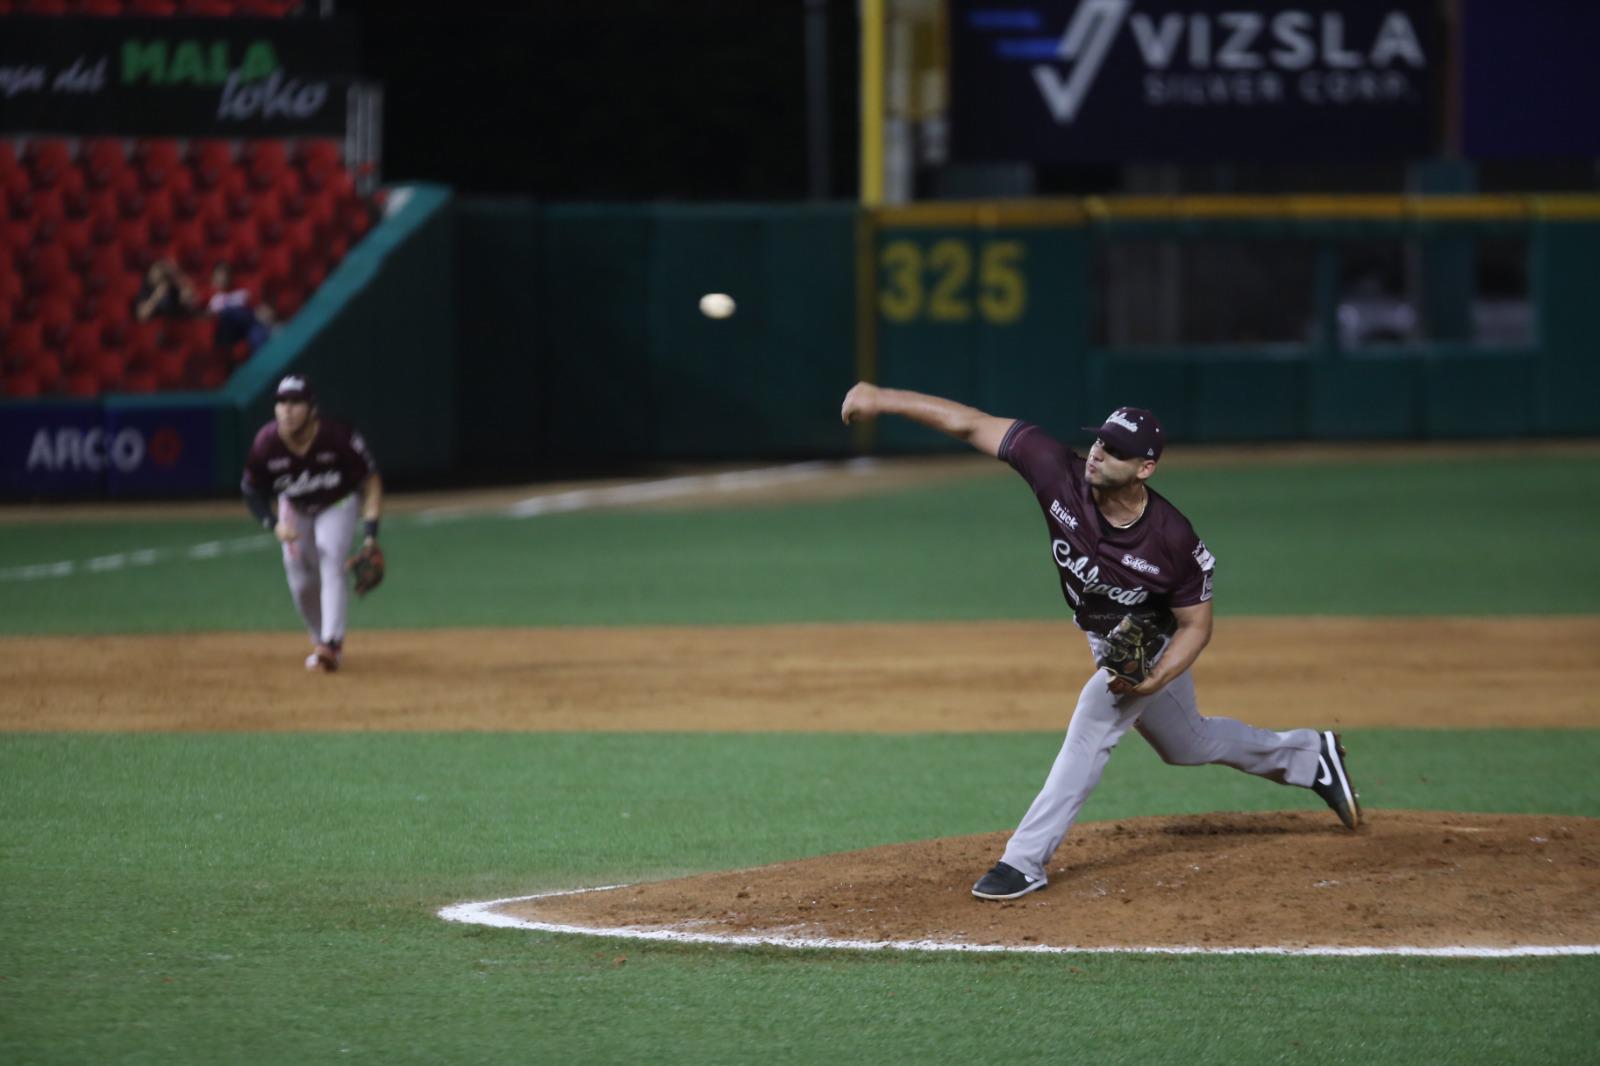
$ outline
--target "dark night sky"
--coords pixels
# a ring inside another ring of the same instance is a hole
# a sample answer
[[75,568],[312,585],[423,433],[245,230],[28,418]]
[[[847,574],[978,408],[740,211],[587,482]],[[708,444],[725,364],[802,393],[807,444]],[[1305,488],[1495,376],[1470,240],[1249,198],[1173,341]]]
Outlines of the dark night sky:
[[[351,1],[337,8],[362,19],[365,72],[385,85],[385,177],[443,181],[467,192],[527,195],[542,199],[794,199],[807,195],[804,0],[611,0],[505,3]],[[829,0],[829,36],[832,132],[831,196],[853,196],[856,178],[856,27],[854,2]]]

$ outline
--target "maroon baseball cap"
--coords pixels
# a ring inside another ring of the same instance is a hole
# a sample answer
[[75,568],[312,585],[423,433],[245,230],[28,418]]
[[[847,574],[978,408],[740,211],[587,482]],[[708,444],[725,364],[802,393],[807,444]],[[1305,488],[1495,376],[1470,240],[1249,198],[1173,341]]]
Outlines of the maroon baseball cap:
[[1113,454],[1120,458],[1136,458],[1158,460],[1165,445],[1161,425],[1149,410],[1131,407],[1120,407],[1111,413],[1102,425],[1081,427],[1087,432],[1095,433]]
[[276,401],[292,401],[299,400],[315,404],[315,395],[308,377],[301,374],[291,374],[281,379],[276,390]]

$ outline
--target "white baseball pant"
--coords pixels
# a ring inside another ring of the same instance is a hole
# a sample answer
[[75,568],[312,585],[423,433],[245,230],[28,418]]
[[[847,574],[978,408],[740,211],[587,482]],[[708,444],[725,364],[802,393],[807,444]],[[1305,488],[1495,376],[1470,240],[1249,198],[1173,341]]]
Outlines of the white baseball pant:
[[338,646],[344,638],[350,592],[345,567],[357,524],[359,509],[356,495],[352,494],[312,516],[297,509],[284,497],[279,497],[279,518],[298,534],[296,539],[282,545],[283,564],[294,603],[314,642]]
[[[1320,750],[1319,733],[1311,728],[1279,732],[1254,728],[1236,720],[1199,715],[1192,672],[1188,670],[1150,697],[1113,696],[1107,689],[1111,674],[1097,669],[1082,690],[1061,749],[1042,788],[1008,842],[1002,861],[1031,877],[1046,878],[1046,866],[1099,781],[1111,752],[1132,725],[1167,763],[1178,765],[1222,764],[1281,783],[1309,787],[1316,777]],[[1091,650],[1099,657],[1099,641],[1090,634]]]

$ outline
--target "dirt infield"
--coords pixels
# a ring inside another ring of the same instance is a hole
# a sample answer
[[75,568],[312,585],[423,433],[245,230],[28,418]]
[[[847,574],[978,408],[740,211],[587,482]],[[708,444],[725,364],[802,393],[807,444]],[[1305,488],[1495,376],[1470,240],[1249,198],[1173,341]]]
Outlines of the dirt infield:
[[[221,634],[168,637],[17,638],[0,641],[0,730],[773,730],[928,731],[1062,729],[1090,664],[1082,640],[1067,623],[615,628],[358,633],[339,675],[306,674],[303,642],[293,635]],[[528,904],[540,921],[873,939],[1055,945],[1416,945],[1600,943],[1600,822],[1377,811],[1357,835],[1318,812],[1272,815],[1218,815],[1080,827],[1057,854],[1051,888],[1011,905],[979,906],[966,891],[1002,848],[1003,834],[929,842]],[[1199,670],[1202,708],[1267,725],[1597,726],[1600,619],[1449,620],[1225,619]],[[1537,666],[1519,666],[1501,653],[1514,645],[1545,649]],[[1444,639],[1415,640],[1424,625]]]
[[[715,628],[668,627],[356,632],[347,645],[346,669],[335,675],[309,675],[299,666],[308,646],[293,633],[0,639],[0,730],[330,730],[849,731],[876,732],[1062,730],[1091,665],[1083,639],[1068,622],[984,622],[892,625],[795,625]],[[1197,670],[1202,710],[1270,726],[1599,727],[1600,619],[1224,619]],[[1511,647],[1540,648],[1537,664],[1503,654]]]
[[1004,833],[903,844],[789,863],[509,904],[499,910],[524,920],[599,929],[641,929],[729,935],[887,942],[1103,948],[1161,946],[1302,948],[1392,946],[1493,948],[1600,944],[1600,821],[1585,818],[1382,811],[1353,834],[1327,813],[1260,813],[1141,818],[1079,826],[1057,852],[1046,889],[1004,904],[975,901],[967,888],[1004,847]]

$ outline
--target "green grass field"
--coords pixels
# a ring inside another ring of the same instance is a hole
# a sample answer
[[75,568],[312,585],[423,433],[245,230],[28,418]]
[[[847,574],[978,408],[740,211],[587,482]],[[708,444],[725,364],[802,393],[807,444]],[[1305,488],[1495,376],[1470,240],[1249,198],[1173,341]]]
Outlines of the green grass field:
[[[358,734],[304,735],[0,735],[0,1063],[435,1062],[967,1062],[1000,1055],[1088,1062],[1592,1062],[1600,1035],[1600,958],[1486,960],[914,955],[661,945],[448,925],[433,915],[448,902],[705,871],[1010,827],[1031,797],[1060,739],[1055,735]],[[622,624],[1059,616],[1037,508],[1019,481],[981,478],[869,500],[728,510],[575,514],[519,521],[490,517],[429,526],[398,518],[384,526],[392,583],[359,609],[354,626]],[[1588,546],[1600,517],[1600,463],[1544,458],[1170,472],[1159,486],[1188,512],[1220,558],[1219,610],[1241,613],[1600,614],[1600,566]],[[1347,735],[1367,806],[1600,816],[1600,729],[1562,732],[1368,730]],[[263,551],[32,581],[0,580],[2,631],[20,634],[296,628],[274,556]],[[1282,807],[1300,798],[1226,770],[1166,768],[1140,743],[1120,748],[1084,819]],[[239,522],[121,522],[0,526],[0,569],[250,535]]]

